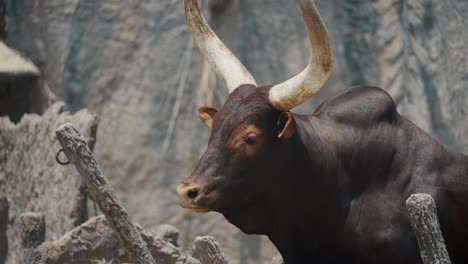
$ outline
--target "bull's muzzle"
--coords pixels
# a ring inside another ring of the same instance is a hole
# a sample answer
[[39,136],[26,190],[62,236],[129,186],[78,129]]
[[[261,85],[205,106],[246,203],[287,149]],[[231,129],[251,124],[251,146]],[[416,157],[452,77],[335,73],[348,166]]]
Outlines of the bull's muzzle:
[[183,181],[177,188],[176,190],[181,207],[188,209],[194,212],[201,213],[205,213],[211,211],[211,209],[204,207],[199,204],[202,193],[201,194],[202,189],[200,185],[187,181]]

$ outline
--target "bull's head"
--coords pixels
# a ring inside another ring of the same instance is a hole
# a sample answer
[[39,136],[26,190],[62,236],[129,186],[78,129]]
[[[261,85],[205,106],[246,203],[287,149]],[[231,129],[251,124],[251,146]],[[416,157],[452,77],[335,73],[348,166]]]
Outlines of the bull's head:
[[273,208],[278,207],[281,196],[286,195],[285,191],[272,186],[282,186],[281,179],[287,178],[291,168],[286,167],[293,165],[294,154],[288,152],[297,135],[296,123],[293,116],[288,110],[299,105],[317,93],[328,79],[332,66],[332,52],[325,27],[312,0],[300,0],[301,6],[308,31],[313,52],[308,65],[301,73],[282,83],[272,86],[257,86],[255,80],[241,63],[217,37],[201,14],[196,0],[185,0],[185,14],[187,23],[198,47],[204,58],[225,82],[230,92],[230,96],[220,110],[208,107],[199,108],[199,117],[207,127],[212,129],[208,147],[191,176],[183,181],[177,188],[177,192],[181,206],[196,212],[216,211],[221,213],[232,223],[247,233],[258,233],[267,234],[269,227],[268,220]]

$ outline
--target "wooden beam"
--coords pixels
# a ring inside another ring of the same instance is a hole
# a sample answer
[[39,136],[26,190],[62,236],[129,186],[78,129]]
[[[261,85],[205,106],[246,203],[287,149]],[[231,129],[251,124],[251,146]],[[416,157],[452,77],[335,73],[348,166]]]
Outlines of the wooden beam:
[[83,179],[91,195],[111,225],[113,229],[117,234],[126,252],[133,262],[139,264],[154,264],[156,263],[134,224],[131,220],[123,206],[118,201],[115,195],[110,187],[107,179],[100,168],[85,140],[70,122],[59,127],[56,132],[57,137],[69,161],[73,163]]
[[193,256],[200,260],[201,264],[227,264],[228,262],[225,256],[216,240],[213,237],[207,236],[196,237],[193,246]]
[[433,198],[428,194],[420,193],[422,194],[413,194],[406,200],[406,204],[408,211],[408,215],[418,241],[422,259],[425,264],[449,264],[451,263],[442,235],[437,215],[436,204]]

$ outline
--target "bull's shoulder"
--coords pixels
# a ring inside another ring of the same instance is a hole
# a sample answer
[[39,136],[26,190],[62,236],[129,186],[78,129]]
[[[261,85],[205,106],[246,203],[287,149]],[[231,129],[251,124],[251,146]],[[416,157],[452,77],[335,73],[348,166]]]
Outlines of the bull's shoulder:
[[359,126],[364,126],[371,123],[382,122],[394,122],[398,117],[395,103],[389,94],[380,88],[367,86],[359,86],[345,90],[326,100],[314,111],[313,115],[330,118],[337,122],[351,124]]

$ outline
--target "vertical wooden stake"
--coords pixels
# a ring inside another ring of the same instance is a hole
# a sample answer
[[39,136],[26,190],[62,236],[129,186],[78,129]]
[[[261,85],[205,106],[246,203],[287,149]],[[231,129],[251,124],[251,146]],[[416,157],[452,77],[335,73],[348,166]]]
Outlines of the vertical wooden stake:
[[413,194],[407,199],[406,204],[408,211],[410,221],[416,235],[420,249],[422,259],[425,264],[451,264],[449,257],[440,228],[439,222],[437,216],[436,204],[432,197],[428,194]]
[[219,245],[213,237],[207,236],[200,237],[196,237],[193,247],[193,256],[200,260],[201,264],[227,264],[228,262],[221,249]]
[[57,137],[69,161],[73,163],[85,182],[90,194],[96,202],[122,243],[125,250],[133,262],[139,264],[154,264],[156,263],[142,238],[124,208],[120,205],[112,191],[107,180],[99,166],[85,140],[78,132],[70,122],[59,127],[56,132]]

